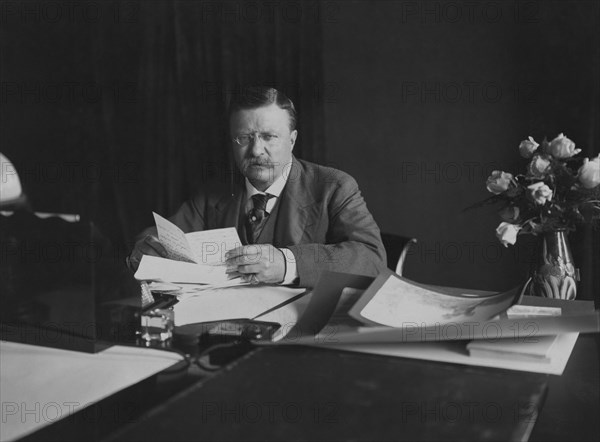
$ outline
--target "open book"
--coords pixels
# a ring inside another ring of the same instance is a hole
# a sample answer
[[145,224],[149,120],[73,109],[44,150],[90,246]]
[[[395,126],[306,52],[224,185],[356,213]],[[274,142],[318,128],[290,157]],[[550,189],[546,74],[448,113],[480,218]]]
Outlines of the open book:
[[191,284],[202,284],[219,287],[243,284],[244,282],[237,273],[227,273],[227,267],[225,261],[225,253],[241,245],[241,241],[236,229],[233,227],[194,232],[185,234],[180,228],[158,214],[153,213],[156,225],[159,240],[168,253],[166,258],[144,255],[135,274],[137,280],[144,280]]

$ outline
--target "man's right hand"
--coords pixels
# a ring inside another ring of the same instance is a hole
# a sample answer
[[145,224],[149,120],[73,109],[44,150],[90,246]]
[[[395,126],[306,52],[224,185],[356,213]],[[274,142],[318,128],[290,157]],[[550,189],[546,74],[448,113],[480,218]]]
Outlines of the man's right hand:
[[167,252],[156,236],[152,235],[148,235],[138,241],[137,241],[130,255],[126,259],[128,267],[135,272],[139,265],[143,255],[147,255],[163,257],[167,257]]

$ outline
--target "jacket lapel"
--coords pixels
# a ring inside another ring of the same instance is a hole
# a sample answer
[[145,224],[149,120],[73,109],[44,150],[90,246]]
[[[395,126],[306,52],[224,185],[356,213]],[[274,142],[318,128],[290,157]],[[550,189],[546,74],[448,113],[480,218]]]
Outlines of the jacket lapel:
[[301,165],[293,156],[290,176],[282,193],[277,221],[275,226],[274,239],[275,244],[282,247],[300,243],[305,236],[310,237],[309,221],[315,222],[319,217],[311,213],[317,206],[312,195],[308,190],[310,187],[306,185],[306,178]]

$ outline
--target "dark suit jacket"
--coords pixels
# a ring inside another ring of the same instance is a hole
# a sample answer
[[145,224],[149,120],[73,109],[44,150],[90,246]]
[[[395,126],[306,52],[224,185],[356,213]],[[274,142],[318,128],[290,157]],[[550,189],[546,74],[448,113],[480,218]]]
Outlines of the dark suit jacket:
[[[355,180],[344,172],[293,158],[289,178],[277,203],[276,217],[274,221],[272,238],[257,242],[271,242],[276,247],[290,249],[296,258],[300,286],[313,287],[321,270],[327,270],[374,276],[386,266],[386,255],[378,227],[368,209]],[[236,227],[244,243],[244,220],[245,190],[243,185],[232,191],[224,185],[214,191],[205,191],[183,204],[177,212],[169,219],[186,233],[200,230],[229,227]]]

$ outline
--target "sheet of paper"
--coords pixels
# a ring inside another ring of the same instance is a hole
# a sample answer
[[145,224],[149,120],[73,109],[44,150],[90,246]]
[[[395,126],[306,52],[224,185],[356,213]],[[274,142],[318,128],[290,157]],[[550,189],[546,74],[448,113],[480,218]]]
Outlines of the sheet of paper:
[[284,338],[290,340],[295,338],[289,334],[295,327],[299,319],[304,313],[313,293],[309,293],[282,307],[258,317],[257,320],[281,324],[281,327],[273,334],[272,341],[278,341]]
[[149,285],[149,288],[152,292],[165,294],[175,296],[180,300],[195,296],[199,296],[203,291],[219,288],[232,287],[246,285],[250,285],[250,283],[246,282],[240,278],[235,278],[224,283],[214,284],[207,284],[173,283],[152,281]]
[[[397,328],[381,326],[353,327],[338,326],[333,333],[325,334],[321,332],[315,336],[302,336],[289,344],[315,345],[360,344],[371,344],[444,341],[511,338],[531,341],[543,336],[571,333],[600,333],[600,310],[583,313],[576,313],[560,316],[542,316],[535,318],[528,317],[487,321],[469,321],[423,326],[416,322],[401,328]],[[280,343],[287,343],[285,339]]]
[[192,249],[185,235],[181,229],[163,217],[154,212],[153,213],[154,218],[157,229],[158,237],[161,243],[167,251],[169,259],[173,260],[191,262],[197,262],[196,258]]
[[378,324],[400,328],[416,322],[423,325],[440,324],[491,319],[499,311],[504,311],[514,299],[516,294],[516,289],[505,294],[480,297],[469,296],[466,290],[464,296],[458,296],[441,293],[416,285],[407,280],[391,275],[359,313],[361,317]]
[[113,346],[101,352],[92,354],[10,342],[0,341],[0,391],[3,405],[2,422],[0,426],[0,441],[15,440],[21,438],[109,396],[169,367],[183,359],[181,355],[172,352],[146,348],[136,348],[128,346]]
[[[350,289],[364,290],[373,282],[374,278],[360,275],[337,272],[324,271],[322,272],[316,285],[312,290],[312,295],[297,323],[289,333],[285,341],[298,340],[305,336],[310,340],[334,318],[338,316],[336,313],[342,309],[350,299],[354,300],[359,293]],[[338,327],[339,322],[333,327]]]
[[[194,323],[234,319],[250,319],[256,316],[304,291],[304,288],[291,288],[278,286],[260,285],[216,289],[204,291],[197,296],[189,297],[180,300],[174,307],[175,325],[179,326]],[[259,320],[266,320],[262,316]]]
[[382,355],[426,360],[505,369],[558,375],[562,375],[577,339],[579,333],[569,333],[559,335],[556,342],[549,351],[549,362],[543,361],[521,361],[508,358],[470,356],[466,350],[464,341],[452,342],[399,343],[377,344],[352,344],[332,345],[327,347],[349,351]]
[[186,284],[188,283],[179,284],[180,289],[177,295],[178,299],[181,300],[196,296],[200,296],[204,291],[225,288],[244,286],[252,285],[241,278],[237,277],[224,282],[209,284]]
[[196,258],[196,262],[200,264],[211,265],[224,265],[226,252],[242,245],[237,230],[232,226],[227,228],[214,229],[189,233],[185,235],[193,254]]
[[466,347],[471,356],[484,357],[506,358],[524,360],[533,360],[550,362],[551,350],[558,340],[558,335],[552,336],[539,336],[532,340],[524,339],[516,339],[507,338],[503,339],[485,340],[484,339],[471,341]]
[[513,305],[505,312],[508,318],[520,317],[537,316],[560,316],[562,313],[562,309],[559,307],[545,307],[537,306],[517,305]]
[[209,284],[226,285],[230,283],[238,285],[239,281],[230,281],[231,275],[226,272],[226,266],[212,266],[172,260],[154,256],[144,255],[141,260],[138,269],[134,275],[137,280],[158,281],[176,283]]

